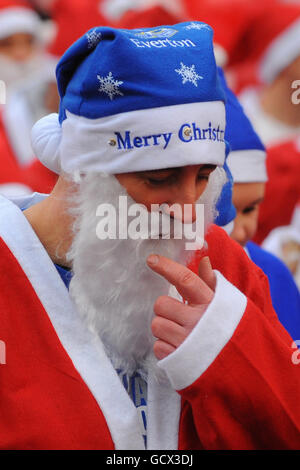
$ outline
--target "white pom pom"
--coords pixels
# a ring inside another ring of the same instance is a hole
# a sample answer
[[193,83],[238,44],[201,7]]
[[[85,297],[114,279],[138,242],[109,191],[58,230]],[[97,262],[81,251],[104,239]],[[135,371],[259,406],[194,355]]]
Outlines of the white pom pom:
[[58,174],[61,172],[60,155],[59,149],[62,136],[62,129],[58,118],[58,114],[54,113],[40,119],[33,127],[31,133],[31,142],[33,150],[36,156],[41,162],[45,166],[52,171]]

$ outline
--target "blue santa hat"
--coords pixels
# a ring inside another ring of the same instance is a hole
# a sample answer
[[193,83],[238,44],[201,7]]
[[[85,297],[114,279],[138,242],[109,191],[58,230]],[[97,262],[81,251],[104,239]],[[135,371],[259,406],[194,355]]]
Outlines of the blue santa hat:
[[236,96],[228,86],[223,70],[219,67],[219,75],[226,94],[226,126],[225,139],[228,145],[224,167],[227,175],[227,182],[224,186],[216,207],[218,215],[215,221],[216,224],[222,226],[228,225],[236,216],[236,211],[232,202],[232,192],[234,182],[246,183],[247,182],[264,182],[267,180],[266,165],[266,152],[264,146],[245,113]]
[[89,31],[68,49],[57,66],[57,81],[61,100],[59,117],[54,114],[40,120],[34,127],[32,133],[32,144],[37,156],[47,167],[56,172],[104,172],[110,174],[159,169],[205,163],[222,166],[225,158],[225,96],[218,74],[213,49],[213,32],[210,26],[200,22],[186,23],[169,26],[131,30],[98,27]]
[[234,183],[267,182],[266,161],[266,150],[261,140],[253,127],[251,122],[245,112],[238,99],[228,86],[222,69],[219,69],[220,76],[226,95],[227,100],[226,105],[226,126],[225,139],[230,145],[230,152],[227,159],[227,163],[233,177]]

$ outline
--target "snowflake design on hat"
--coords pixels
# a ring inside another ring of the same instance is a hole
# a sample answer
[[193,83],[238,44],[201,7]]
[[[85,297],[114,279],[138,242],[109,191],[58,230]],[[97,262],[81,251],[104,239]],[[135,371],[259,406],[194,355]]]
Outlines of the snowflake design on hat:
[[193,83],[193,85],[197,87],[198,85],[198,80],[205,78],[201,76],[196,73],[195,67],[194,63],[193,65],[189,67],[185,65],[182,62],[180,63],[181,67],[180,69],[175,69],[175,70],[182,78],[182,84],[184,84],[188,82]]
[[113,100],[117,95],[124,96],[122,92],[119,90],[119,86],[123,84],[123,81],[119,81],[114,79],[111,71],[106,77],[102,77],[99,75],[97,75],[98,81],[99,79],[100,85],[99,92],[107,94],[109,96],[110,100]]
[[200,30],[202,29],[206,29],[210,30],[211,28],[207,25],[202,23],[198,23],[192,22],[187,26],[184,28],[189,30],[192,29],[196,29]]
[[100,41],[102,37],[102,35],[99,31],[98,33],[96,28],[93,29],[93,30],[85,34],[88,42],[88,49],[90,49],[95,48]]

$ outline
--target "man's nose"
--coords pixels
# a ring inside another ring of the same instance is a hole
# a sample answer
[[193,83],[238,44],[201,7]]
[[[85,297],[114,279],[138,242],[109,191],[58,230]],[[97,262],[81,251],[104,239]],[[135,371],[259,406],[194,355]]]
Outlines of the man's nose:
[[231,234],[231,238],[232,238],[242,246],[244,246],[245,245],[247,240],[247,236],[245,227],[242,224],[236,223],[234,224],[234,228]]
[[196,189],[192,187],[187,190],[179,190],[175,197],[170,201],[168,202],[169,212],[167,208],[167,210],[171,215],[175,219],[182,221],[182,223],[195,223],[197,216],[196,207],[199,196]]

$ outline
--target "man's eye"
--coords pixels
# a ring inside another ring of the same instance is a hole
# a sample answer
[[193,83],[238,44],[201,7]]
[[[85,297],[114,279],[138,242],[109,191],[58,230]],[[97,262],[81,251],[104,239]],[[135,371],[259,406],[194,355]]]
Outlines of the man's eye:
[[199,173],[197,178],[202,181],[203,180],[208,181],[209,177],[209,174],[203,174]]
[[250,206],[252,207],[248,207],[243,210],[243,214],[248,214],[254,211],[255,211],[255,210],[257,206]]
[[150,185],[157,186],[161,186],[165,184],[170,184],[169,179],[165,179],[161,180],[162,179],[155,180],[157,179],[148,178],[147,181]]
[[155,186],[159,186],[176,183],[177,179],[176,175],[170,175],[166,177],[154,178],[149,178],[149,177],[145,180],[151,185]]

